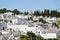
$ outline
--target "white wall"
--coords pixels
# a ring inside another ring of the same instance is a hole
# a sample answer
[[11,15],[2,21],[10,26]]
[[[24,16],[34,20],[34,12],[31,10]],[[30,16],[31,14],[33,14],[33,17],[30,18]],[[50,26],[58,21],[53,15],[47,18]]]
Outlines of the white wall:
[[21,30],[23,30],[29,25],[7,25],[7,28],[11,28],[15,30],[17,29]]
[[[38,34],[36,32],[40,31],[41,33],[41,30],[37,29],[35,28],[37,27],[28,27],[28,25],[9,25],[6,27],[11,28],[15,30],[18,29],[22,32],[25,32],[25,34],[29,31],[31,31],[36,34]],[[48,33],[44,34],[40,33],[39,35],[40,35],[44,38],[46,39],[51,38],[56,38],[56,33]]]
[[31,32],[36,33],[36,27],[28,27],[28,25],[7,25],[7,28],[11,28],[15,30],[17,30],[17,29],[23,32],[27,33],[29,31],[33,31]]
[[45,34],[40,34],[43,38],[47,39],[50,38],[48,39],[52,38],[56,38],[56,33],[47,33]]
[[12,19],[12,23],[15,24],[19,23],[18,22],[18,19]]

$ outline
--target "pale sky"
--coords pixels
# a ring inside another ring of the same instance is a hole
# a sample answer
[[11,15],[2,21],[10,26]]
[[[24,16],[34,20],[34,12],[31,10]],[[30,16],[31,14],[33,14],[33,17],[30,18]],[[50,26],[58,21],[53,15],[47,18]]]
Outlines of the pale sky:
[[17,9],[21,11],[28,11],[26,10],[30,11],[29,10],[35,11],[33,10],[39,10],[50,9],[48,10],[56,9],[60,9],[60,0],[0,0],[0,9],[5,8],[9,9],[10,10]]

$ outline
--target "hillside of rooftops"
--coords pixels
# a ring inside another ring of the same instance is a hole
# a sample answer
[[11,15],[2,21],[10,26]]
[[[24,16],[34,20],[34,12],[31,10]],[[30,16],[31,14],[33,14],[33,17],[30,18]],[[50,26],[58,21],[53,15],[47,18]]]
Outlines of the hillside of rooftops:
[[[11,28],[16,30],[16,29],[20,29],[20,30],[25,31],[27,32],[28,30],[31,31],[32,30],[32,32],[36,33],[35,32],[38,32],[36,34],[38,33],[39,35],[41,35],[42,37],[45,37],[46,36],[47,39],[49,37],[49,38],[51,37],[54,36],[54,38],[56,38],[56,35],[55,34],[57,32],[57,28],[59,28],[60,27],[60,12],[56,10],[48,10],[48,9],[46,9],[44,11],[35,10],[33,13],[32,11],[26,11],[26,12],[22,12],[17,9],[14,9],[14,10],[8,10],[9,9],[3,8],[3,9],[0,9],[0,26],[2,27],[0,29],[3,29],[5,28],[8,27],[8,28]],[[50,34],[47,34],[44,36],[42,34],[44,34],[44,33],[54,33],[54,35],[51,36],[49,36]],[[26,37],[29,37],[29,35],[28,36],[26,36],[27,34],[26,35],[21,35],[22,37],[25,36],[25,38],[23,40],[24,40]],[[40,33],[40,30],[42,34],[39,34]],[[39,38],[41,37],[39,36]],[[7,25],[7,24],[9,24]],[[5,26],[6,25],[6,27]],[[25,27],[25,26],[27,26]],[[35,34],[34,34],[36,36]],[[13,25],[12,25],[13,24]],[[4,25],[4,26],[3,26]],[[54,29],[54,30],[53,29]],[[53,31],[52,31],[53,30]],[[15,32],[14,32],[15,33]],[[25,32],[24,33],[25,33]],[[30,33],[29,33],[30,34]],[[46,35],[47,35],[47,36]]]
[[[5,19],[3,20],[0,18],[1,20],[0,21],[2,21],[7,23],[11,23],[12,24],[13,23],[13,24],[29,24],[30,25],[31,24],[32,26],[34,25],[32,25],[33,23],[42,23],[42,24],[47,24],[49,22],[49,20],[51,20],[51,22],[50,23],[52,23],[53,25],[58,26],[57,24],[60,24],[59,22],[57,23],[57,18],[59,18],[60,17],[60,12],[59,11],[57,11],[57,9],[56,10],[49,10],[49,9],[45,9],[43,11],[40,11],[40,10],[35,10],[33,13],[32,11],[25,11],[25,12],[22,12],[20,10],[17,9],[14,9],[14,10],[8,10],[9,9],[3,8],[3,9],[0,9],[0,17],[2,14],[5,14],[5,15],[3,15]],[[10,14],[9,16],[7,15],[6,14]],[[17,20],[18,20],[18,23],[17,23]],[[10,16],[12,14],[12,16]],[[8,16],[8,18],[6,16]],[[17,19],[17,18],[19,18]],[[6,19],[8,19],[6,20]],[[52,20],[54,20],[52,21]],[[22,21],[24,21],[22,22]],[[5,16],[6,15],[6,16]],[[15,21],[14,21],[15,20]],[[53,22],[53,23],[52,22]],[[55,23],[56,22],[56,23]]]

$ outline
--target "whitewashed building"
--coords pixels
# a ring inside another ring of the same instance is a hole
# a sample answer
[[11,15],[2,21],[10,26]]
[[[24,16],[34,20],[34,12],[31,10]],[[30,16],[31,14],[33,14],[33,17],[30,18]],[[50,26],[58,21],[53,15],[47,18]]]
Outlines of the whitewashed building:
[[57,23],[57,20],[59,20],[55,17],[51,18],[47,18],[46,21],[49,23]]
[[12,14],[14,13],[11,12],[7,12],[3,14],[4,20],[10,20],[12,18]]

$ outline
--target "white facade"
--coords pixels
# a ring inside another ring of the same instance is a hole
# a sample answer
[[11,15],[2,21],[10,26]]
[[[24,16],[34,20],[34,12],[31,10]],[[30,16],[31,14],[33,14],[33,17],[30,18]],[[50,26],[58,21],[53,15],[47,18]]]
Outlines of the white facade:
[[5,15],[12,15],[14,13],[10,12],[6,12],[6,13],[3,14]]
[[28,27],[28,25],[7,25],[7,28],[11,28],[15,30],[17,30],[17,29],[21,31],[21,32],[25,32],[25,34],[29,31],[33,31],[31,32],[36,33],[36,27]]
[[[11,28],[15,30],[18,30],[16,29],[20,30],[23,35],[27,33],[28,31],[32,31],[34,33],[38,35],[40,35],[44,38],[46,39],[51,38],[56,38],[56,33],[45,33],[45,34],[41,32],[43,31],[39,29],[42,29],[38,27],[28,27],[28,25],[9,25],[6,27]],[[37,28],[38,28],[38,29],[37,30]]]
[[38,16],[35,16],[34,15],[33,20],[37,20],[41,17]]
[[17,29],[20,30],[24,31],[26,27],[27,29],[28,25],[7,25],[7,28],[11,28],[15,30]]
[[29,16],[30,18],[30,15],[16,15],[16,17],[23,19],[28,19]]
[[6,12],[6,14],[5,12],[3,16],[5,21],[6,18],[6,20],[10,20],[12,18],[12,14],[14,14],[10,12]]
[[0,19],[3,19],[4,18],[2,13],[1,15],[0,13]]
[[12,24],[17,24],[18,23],[18,19],[12,19]]
[[53,17],[54,18],[48,18],[45,20],[49,23],[56,23],[57,22],[57,18]]
[[56,33],[48,33],[44,34],[40,34],[43,38],[47,39],[56,38]]

